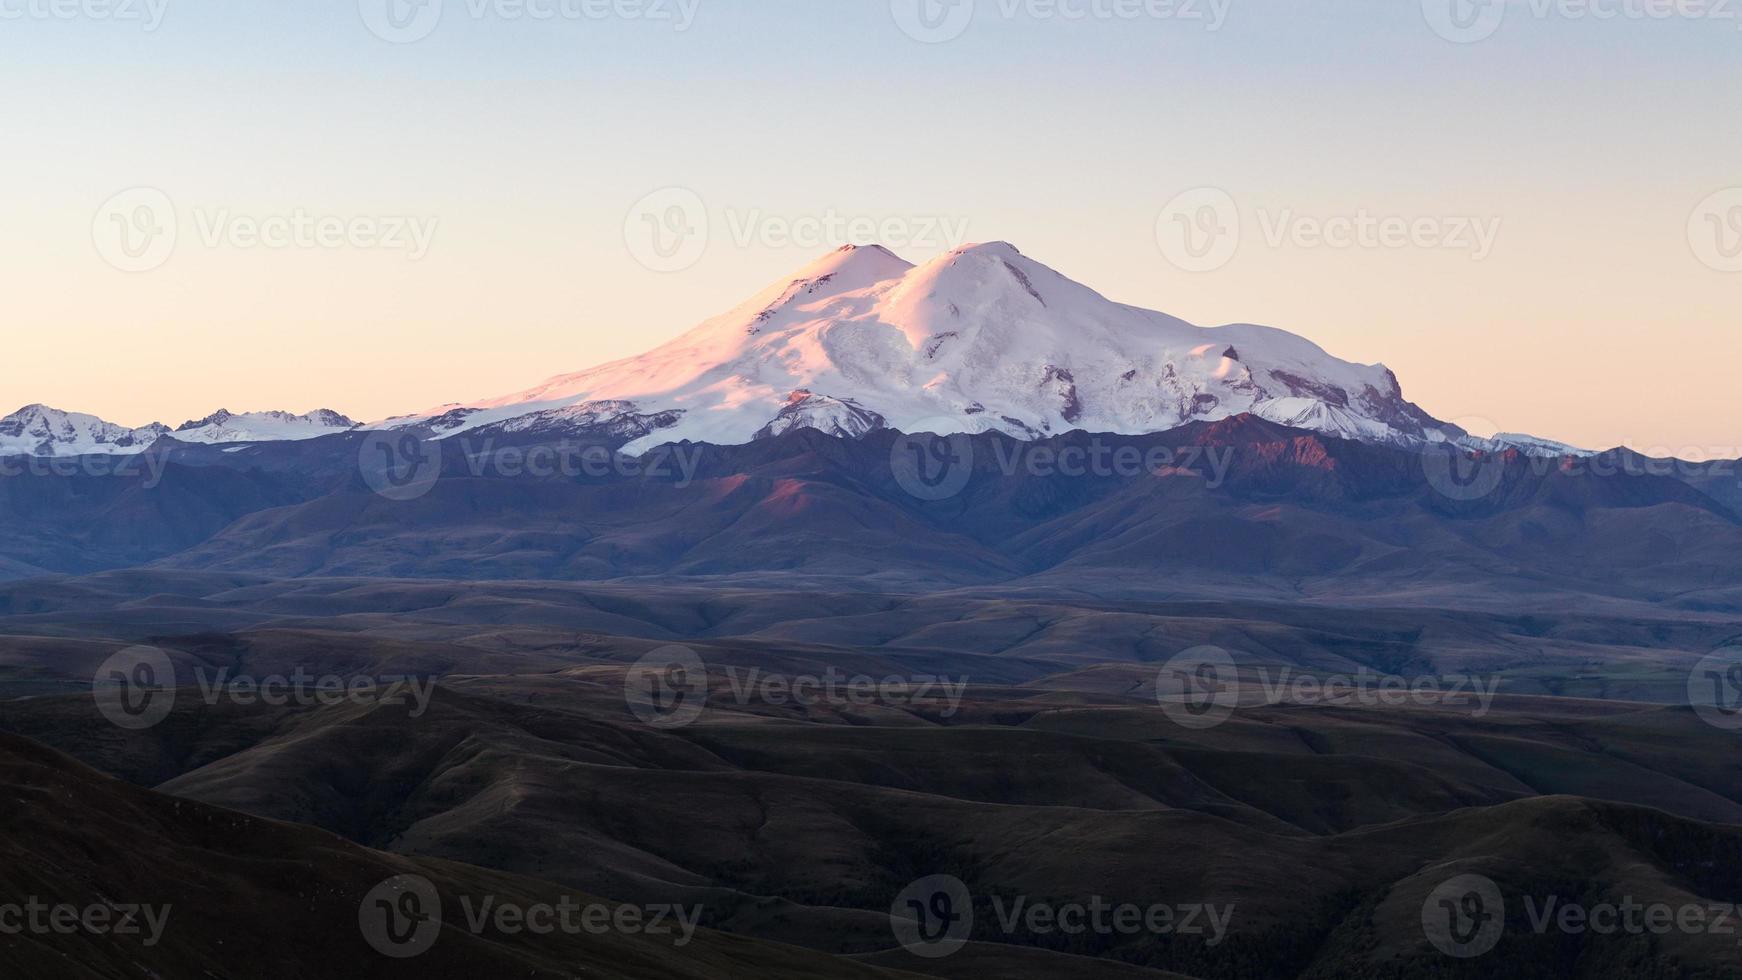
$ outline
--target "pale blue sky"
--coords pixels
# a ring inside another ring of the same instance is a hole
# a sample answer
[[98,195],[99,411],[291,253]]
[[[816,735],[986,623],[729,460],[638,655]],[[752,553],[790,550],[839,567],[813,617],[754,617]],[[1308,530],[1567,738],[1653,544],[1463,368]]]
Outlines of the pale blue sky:
[[[517,390],[552,374],[639,352],[734,304],[825,250],[732,233],[823,215],[965,222],[969,240],[1000,239],[1115,298],[1208,323],[1255,321],[1292,329],[1355,361],[1385,361],[1430,412],[1584,443],[1692,446],[1742,443],[1733,366],[1742,354],[1742,276],[1702,264],[1689,241],[1689,215],[1714,192],[1742,185],[1742,33],[1736,20],[1574,20],[1515,4],[1493,37],[1463,45],[1436,36],[1419,2],[1232,2],[1220,31],[1182,19],[1006,18],[992,0],[958,39],[923,45],[901,32],[887,0],[700,0],[688,31],[645,19],[519,21],[448,0],[433,34],[395,45],[366,30],[357,0],[168,0],[161,24],[33,16],[29,0],[0,0],[0,31],[5,237],[7,350],[33,368],[0,381],[0,412],[36,400],[133,424],[235,410],[329,406],[365,418]],[[253,249],[203,241],[199,222],[297,212],[439,220],[427,257],[362,247]],[[1413,219],[1467,216],[1500,221],[1492,252],[1479,260],[1456,248],[1332,249],[1266,242],[1261,225],[1281,214],[1325,218],[1362,212]],[[1157,213],[1182,190],[1223,188],[1246,216],[1240,252],[1214,272],[1182,272],[1155,243]],[[181,223],[174,257],[152,272],[111,269],[93,243],[93,217],[115,192],[143,185],[166,193]],[[652,272],[625,243],[625,217],[645,194],[672,185],[695,191],[711,218],[707,251],[682,272]],[[929,239],[896,250],[922,261],[941,244]]]

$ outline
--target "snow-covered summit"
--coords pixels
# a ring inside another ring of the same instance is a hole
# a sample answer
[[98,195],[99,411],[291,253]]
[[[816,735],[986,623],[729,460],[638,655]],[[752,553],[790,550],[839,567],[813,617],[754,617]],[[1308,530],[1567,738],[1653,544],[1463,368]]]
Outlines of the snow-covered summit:
[[130,428],[105,421],[93,415],[64,411],[40,404],[32,404],[0,419],[0,456],[17,455],[57,457],[102,454],[127,455],[141,453],[170,429],[157,423],[139,428]]
[[279,411],[272,411],[237,414],[221,409],[206,418],[186,422],[173,432],[173,438],[181,442],[212,444],[277,441],[298,441],[351,430],[357,426],[356,422],[332,410],[322,409],[300,415]]
[[877,245],[831,252],[724,314],[645,354],[550,380],[526,392],[444,410],[437,432],[456,433],[559,407],[618,402],[640,415],[662,415],[672,422],[624,447],[629,453],[679,439],[740,444],[802,424],[852,434],[880,427],[978,432],[995,429],[1026,440],[1075,429],[1136,434],[1247,412],[1278,422],[1371,442],[1412,446],[1464,436],[1406,401],[1395,376],[1382,365],[1359,365],[1335,358],[1310,341],[1282,330],[1247,324],[1203,328],[1167,315],[1116,303],[1000,242],[965,246],[916,267]]
[[1473,437],[1466,441],[1466,445],[1473,445],[1477,448],[1508,448],[1515,449],[1527,455],[1549,457],[1588,457],[1598,455],[1595,451],[1576,447],[1566,443],[1524,434],[1501,432],[1485,440]]
[[34,403],[0,420],[0,456],[15,455],[62,457],[85,455],[130,455],[142,453],[166,435],[180,442],[212,444],[239,442],[296,441],[351,430],[358,424],[341,414],[324,409],[302,415],[276,411],[240,414],[222,410],[205,418],[185,423],[174,430],[160,422],[133,429],[91,415],[60,410]]

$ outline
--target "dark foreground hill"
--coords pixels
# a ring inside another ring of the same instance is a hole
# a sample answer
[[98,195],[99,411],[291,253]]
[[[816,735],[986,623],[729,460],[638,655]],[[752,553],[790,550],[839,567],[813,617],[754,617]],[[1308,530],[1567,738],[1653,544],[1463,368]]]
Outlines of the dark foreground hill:
[[[273,630],[189,636],[172,645],[178,664],[228,665],[252,675],[291,669],[443,674],[424,712],[405,704],[272,705],[203,701],[189,686],[160,725],[123,732],[99,715],[89,691],[0,701],[0,728],[25,734],[168,797],[102,780],[45,751],[7,783],[42,790],[0,829],[17,848],[6,868],[48,867],[25,890],[93,881],[109,896],[147,891],[173,868],[177,903],[218,906],[201,944],[271,921],[350,929],[320,896],[348,896],[391,873],[423,873],[445,889],[540,894],[563,888],[637,906],[696,905],[704,927],[772,945],[741,945],[745,965],[706,976],[841,975],[841,960],[947,977],[1442,977],[1597,978],[1737,976],[1736,936],[1709,929],[1606,933],[1539,923],[1546,905],[1720,910],[1742,900],[1742,768],[1735,734],[1704,723],[1687,707],[1500,693],[1491,704],[1247,704],[1212,730],[1182,728],[1155,700],[1155,665],[1042,655],[1010,657],[860,650],[729,636],[690,643],[707,664],[710,701],[693,725],[652,728],[625,703],[625,663],[658,644],[599,634],[563,646],[530,644],[531,633],[479,621],[464,642],[392,639],[429,628],[376,615],[346,631]],[[748,669],[792,676],[833,667],[852,673],[980,671],[954,706],[933,701],[801,702],[734,692]],[[972,897],[971,943],[952,956],[925,960],[898,946],[889,910],[910,884],[943,873],[959,879]],[[1221,933],[1160,931],[1075,935],[1004,922],[1014,902],[1060,906],[1095,903],[1223,916]],[[1440,888],[1467,875],[1493,882],[1500,933],[1492,948],[1467,961],[1436,950],[1422,924]],[[69,637],[7,641],[8,661],[87,666],[97,640]],[[260,952],[302,964],[274,976],[313,976],[351,946],[301,944],[301,930],[283,930]],[[527,976],[568,950],[454,942],[455,964],[498,966],[469,956],[527,956]],[[1302,670],[1351,669],[1343,656],[1386,657],[1383,646],[1300,651]],[[571,975],[634,976],[635,943],[588,972],[563,959]],[[682,976],[687,958],[715,948],[699,942],[658,976]],[[263,886],[249,876],[263,867],[282,875]],[[836,960],[802,961],[794,945]],[[656,614],[624,603],[617,616]],[[80,854],[44,867],[40,855]],[[475,651],[471,674],[453,660]]]
[[[0,975],[19,978],[374,977],[462,978],[497,977],[749,978],[895,978],[893,973],[808,951],[704,931],[680,949],[672,939],[607,932],[582,934],[471,933],[459,898],[531,906],[587,897],[542,881],[442,860],[410,858],[367,850],[319,830],[250,816],[141,789],[99,774],[28,739],[0,734],[0,784],[7,799],[0,811],[0,905],[57,907],[114,909],[74,920],[37,915],[49,928],[31,928],[31,919],[13,913],[0,933]],[[371,948],[359,922],[360,909],[379,883],[403,875],[427,878],[441,898],[440,931],[428,950],[415,958],[392,959]]]

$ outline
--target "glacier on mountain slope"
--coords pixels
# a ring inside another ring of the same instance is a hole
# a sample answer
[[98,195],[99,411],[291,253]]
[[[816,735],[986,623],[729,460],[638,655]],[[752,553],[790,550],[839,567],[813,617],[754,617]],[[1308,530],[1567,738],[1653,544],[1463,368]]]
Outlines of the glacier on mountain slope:
[[879,246],[847,247],[830,254],[722,315],[643,355],[552,379],[526,392],[393,421],[424,424],[443,436],[493,427],[528,414],[610,404],[637,415],[671,420],[624,446],[630,454],[680,440],[739,445],[804,424],[849,436],[882,427],[911,431],[998,431],[1027,440],[1076,429],[1137,435],[1242,413],[1366,442],[1411,446],[1468,439],[1462,429],[1439,422],[1405,400],[1395,376],[1382,365],[1359,365],[1337,359],[1304,338],[1273,328],[1244,324],[1207,328],[1107,299],[1001,243],[965,246],[917,267]]

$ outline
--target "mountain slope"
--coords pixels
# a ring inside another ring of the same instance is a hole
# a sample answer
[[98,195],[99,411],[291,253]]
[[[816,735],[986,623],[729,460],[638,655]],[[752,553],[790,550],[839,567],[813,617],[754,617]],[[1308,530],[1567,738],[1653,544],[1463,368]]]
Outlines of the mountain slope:
[[1156,432],[1190,421],[1251,413],[1278,422],[1374,443],[1416,446],[1464,438],[1463,430],[1436,421],[1407,400],[1389,369],[1341,361],[1300,336],[1249,323],[1209,328],[1115,302],[1025,256],[1006,242],[964,247],[916,267],[880,247],[848,247],[827,255],[726,313],[647,354],[549,380],[532,390],[469,405],[449,406],[416,419],[446,435],[552,410],[601,405],[618,414],[661,415],[665,424],[628,444],[631,452],[682,439],[738,445],[804,425],[851,437],[886,426],[905,431],[1000,432],[1027,440],[1078,429],[1127,434]]
[[[1002,585],[1114,595],[1185,595],[1417,604],[1438,593],[1453,603],[1541,603],[1556,595],[1658,602],[1681,608],[1731,609],[1742,599],[1728,571],[1742,542],[1742,522],[1724,505],[1674,477],[1563,470],[1558,461],[1501,453],[1492,491],[1480,499],[1456,500],[1436,489],[1424,455],[1340,440],[1244,416],[1143,436],[1061,435],[1029,444],[991,433],[968,438],[973,470],[954,497],[922,501],[903,488],[890,463],[898,436],[885,430],[847,439],[804,428],[739,446],[678,447],[695,455],[662,475],[510,475],[462,457],[457,439],[445,443],[443,474],[424,496],[404,502],[371,493],[354,471],[361,434],[228,452],[198,447],[174,454],[165,492],[129,494],[129,507],[165,508],[184,500],[198,458],[208,470],[288,497],[234,515],[228,527],[203,523],[153,555],[134,548],[134,563],[245,574],[598,580],[649,577],[716,578],[857,590]],[[33,516],[0,541],[0,554],[46,568],[70,535],[112,525],[107,516],[70,510],[29,480],[0,481],[0,510]],[[1097,447],[1138,458],[1166,451],[1172,466],[1089,476],[1023,466],[1021,459],[1085,457]],[[287,450],[296,453],[295,479],[262,471]]]

